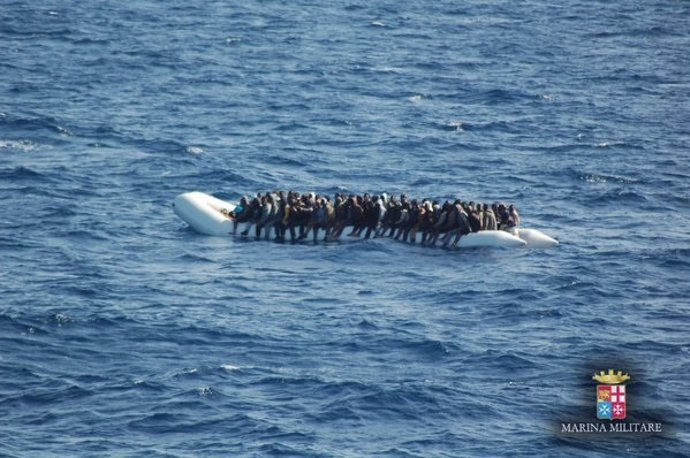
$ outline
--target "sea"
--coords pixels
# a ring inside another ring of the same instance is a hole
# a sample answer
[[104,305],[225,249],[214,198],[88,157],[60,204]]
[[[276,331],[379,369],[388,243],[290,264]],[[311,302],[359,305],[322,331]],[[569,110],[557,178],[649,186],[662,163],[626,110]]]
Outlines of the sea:
[[[0,457],[307,457],[688,456],[690,448],[690,34],[690,3],[681,1],[527,1],[258,0],[130,0],[0,0]],[[554,249],[433,249],[382,238],[366,240],[343,236],[341,243],[282,243],[200,235],[174,214],[171,204],[180,193],[198,190],[228,201],[272,190],[333,193],[383,193],[421,198],[513,203],[519,210],[523,226],[538,229],[560,241]],[[627,372],[627,423],[661,424],[663,433],[563,433],[564,422],[611,423],[597,418],[596,371]]]

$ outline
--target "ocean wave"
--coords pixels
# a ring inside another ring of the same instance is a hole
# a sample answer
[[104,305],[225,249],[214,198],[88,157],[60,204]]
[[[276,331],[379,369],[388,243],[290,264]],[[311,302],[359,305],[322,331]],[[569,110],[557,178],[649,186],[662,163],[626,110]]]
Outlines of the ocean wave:
[[65,127],[55,118],[50,116],[36,117],[22,117],[10,114],[6,114],[5,116],[0,116],[0,128],[6,128],[14,132],[20,131],[25,132],[45,131],[65,136],[71,136],[71,132]]
[[49,179],[47,176],[39,172],[24,166],[20,166],[10,169],[0,169],[0,179],[3,179],[15,181],[35,181],[33,180],[41,181]]
[[629,177],[616,175],[599,173],[591,173],[579,172],[575,170],[571,170],[571,173],[577,176],[580,180],[585,181],[589,183],[606,183],[631,184],[639,183],[642,181],[638,178]]
[[211,263],[215,265],[216,261],[208,257],[203,257],[205,256],[198,255],[191,253],[185,253],[177,258],[178,261],[183,262],[194,262]]
[[19,151],[26,152],[30,152],[36,150],[39,145],[29,140],[0,140],[0,150]]
[[611,203],[622,204],[646,204],[651,200],[642,193],[631,189],[617,187],[609,190],[603,193],[592,197],[588,199],[591,204],[607,204]]

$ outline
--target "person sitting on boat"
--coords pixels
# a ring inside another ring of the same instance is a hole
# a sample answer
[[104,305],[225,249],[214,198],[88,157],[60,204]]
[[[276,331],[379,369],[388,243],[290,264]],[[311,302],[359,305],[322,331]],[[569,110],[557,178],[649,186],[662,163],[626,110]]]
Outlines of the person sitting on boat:
[[379,221],[380,208],[378,195],[373,197],[374,198],[365,201],[363,220],[363,227],[366,227],[365,239],[369,239],[373,231],[374,235]]
[[233,219],[233,235],[236,234],[239,223],[245,223],[250,220],[251,216],[251,208],[248,201],[247,197],[243,196],[240,200],[239,205],[234,208],[229,214],[229,217]]
[[497,230],[497,224],[496,217],[492,209],[488,204],[484,203],[483,206],[483,222],[482,226],[483,230]]
[[273,226],[275,230],[275,240],[283,243],[286,229],[286,225],[282,222],[285,220],[288,209],[287,201],[287,197],[282,190],[278,195],[276,206],[277,206],[277,211],[274,219]]
[[382,193],[378,198],[378,199],[377,203],[379,207],[378,222],[379,227],[381,225],[386,213],[387,209],[387,207],[388,197],[386,193]]
[[320,196],[316,196],[314,200],[313,209],[310,219],[309,227],[313,232],[313,239],[314,243],[318,243],[318,233],[320,228],[325,228],[328,219],[326,207],[324,198],[323,200]]
[[385,209],[382,213],[380,220],[380,224],[375,236],[380,237],[385,236],[385,232],[388,230],[392,220],[394,216],[393,211],[395,204],[395,196],[391,196],[391,199],[382,199]]
[[429,202],[425,213],[424,218],[420,226],[420,230],[422,231],[421,244],[426,246],[431,239],[433,234],[433,228],[441,214],[441,210],[438,201]]
[[362,196],[356,196],[355,203],[361,207],[361,216],[358,222],[353,222],[354,226],[351,234],[350,235],[355,237],[359,237],[362,231],[367,227],[366,214],[366,209],[370,206],[371,202],[371,197],[369,193],[366,193]]
[[275,239],[279,239],[279,230],[277,226],[282,218],[281,211],[280,198],[279,193],[275,192],[270,194],[272,201],[272,207],[270,212],[269,217],[265,225],[265,240],[269,240],[272,231],[275,231]]
[[409,204],[407,221],[404,225],[402,229],[402,241],[407,242],[410,234],[413,230],[418,225],[420,208],[417,199],[412,199]]
[[299,194],[295,193],[288,199],[288,207],[286,211],[286,216],[284,221],[289,232],[291,242],[295,242],[297,237],[296,231],[300,218],[301,207],[300,204]]
[[469,216],[467,212],[467,207],[464,207],[461,202],[457,217],[458,227],[454,233],[455,237],[451,245],[452,248],[456,248],[461,238],[462,237],[472,232],[472,224],[470,220]]
[[500,203],[498,206],[498,226],[499,230],[503,230],[505,231],[512,232],[513,228],[515,227],[515,223],[508,210],[504,203]]
[[247,221],[247,224],[244,231],[240,234],[247,237],[253,225],[257,224],[261,217],[262,202],[261,201],[262,197],[260,193],[257,193],[257,196],[251,201],[250,206],[250,215],[251,215]]
[[466,210],[468,221],[472,232],[479,232],[482,227],[482,223],[481,218],[479,213],[473,205],[470,205]]
[[387,230],[389,230],[388,237],[393,237],[397,228],[397,224],[402,214],[402,203],[393,196],[390,203],[389,210],[387,211],[388,219]]
[[300,209],[299,216],[297,224],[299,227],[299,235],[298,240],[302,240],[306,238],[310,229],[310,224],[314,210],[314,203],[310,195],[305,194],[301,196],[300,203]]
[[345,196],[341,194],[336,194],[334,205],[334,212],[335,214],[333,226],[329,236],[328,240],[331,241],[337,240],[343,230],[344,226],[347,222],[348,212],[348,205]]
[[460,199],[456,199],[453,204],[449,207],[447,221],[445,228],[445,235],[441,240],[442,246],[446,247],[449,243],[452,236],[460,233],[465,226],[467,216],[466,212],[466,208]]
[[359,237],[360,233],[364,226],[364,199],[360,195],[356,195],[352,197],[351,210],[352,230],[347,236]]
[[483,206],[481,203],[477,203],[475,207],[475,210],[479,218],[480,224],[480,229],[478,230],[484,230],[483,224],[484,222],[484,217]]
[[521,219],[514,205],[510,204],[508,208],[508,212],[512,219],[513,219],[515,226],[516,227],[520,226]]
[[405,195],[401,196],[400,209],[400,214],[397,221],[395,221],[396,231],[394,237],[396,240],[400,240],[400,238],[405,230],[407,225],[409,221],[409,205],[407,201]]
[[322,241],[327,241],[333,229],[335,222],[335,209],[328,196],[323,196],[323,203],[326,215],[326,221],[323,228],[325,233]]
[[261,217],[256,227],[256,237],[258,240],[261,236],[261,231],[265,229],[266,240],[268,239],[270,228],[268,222],[273,218],[274,214],[274,202],[273,198],[268,191],[262,199],[262,206]]
[[416,243],[416,235],[418,231],[422,228],[425,223],[426,219],[426,214],[430,207],[430,202],[424,200],[420,206],[417,202],[413,201],[414,206],[413,209],[413,214],[411,219],[414,220],[414,224],[412,224],[410,229],[409,236],[409,240],[412,244]]
[[438,219],[434,225],[433,231],[434,231],[433,235],[429,241],[428,244],[432,246],[435,246],[438,239],[441,234],[445,234],[447,232],[455,226],[454,210],[453,205],[446,200],[441,208],[441,213]]

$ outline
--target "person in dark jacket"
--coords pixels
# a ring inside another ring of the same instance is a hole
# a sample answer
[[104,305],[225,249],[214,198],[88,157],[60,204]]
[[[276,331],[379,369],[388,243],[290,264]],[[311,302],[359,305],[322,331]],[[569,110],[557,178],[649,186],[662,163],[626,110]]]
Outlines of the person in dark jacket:
[[472,232],[479,232],[481,229],[481,219],[478,212],[477,212],[476,208],[468,207],[467,217],[468,217],[470,227]]
[[497,215],[498,223],[498,229],[501,230],[510,231],[515,225],[514,221],[505,205],[501,203],[498,206],[498,211]]
[[250,205],[251,211],[250,209],[251,214],[250,218],[247,220],[247,224],[244,231],[240,234],[245,237],[247,237],[253,225],[257,224],[261,217],[262,202],[261,201],[262,197],[259,192],[256,197],[251,201]]
[[351,208],[351,223],[353,227],[352,231],[347,235],[351,236],[358,237],[363,227],[364,215],[363,198],[357,195],[352,197]]
[[379,221],[380,208],[379,203],[379,196],[374,196],[373,198],[365,202],[364,212],[363,219],[363,224],[366,228],[365,239],[369,239],[372,233],[375,234]]
[[460,208],[460,212],[458,218],[458,226],[454,233],[455,237],[450,247],[456,248],[462,236],[466,235],[472,232],[471,224],[470,219],[465,208],[461,204]]
[[233,235],[236,235],[237,230],[240,223],[244,223],[248,222],[251,218],[252,214],[252,209],[248,201],[247,197],[242,197],[238,206],[235,207],[232,212],[229,213],[229,217],[233,220]]

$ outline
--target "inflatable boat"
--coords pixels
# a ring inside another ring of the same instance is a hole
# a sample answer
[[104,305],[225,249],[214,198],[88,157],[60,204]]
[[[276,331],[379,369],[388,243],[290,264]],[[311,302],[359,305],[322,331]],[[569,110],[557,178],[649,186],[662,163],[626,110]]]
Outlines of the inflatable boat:
[[[201,234],[216,236],[225,236],[232,235],[233,231],[234,221],[227,216],[237,206],[201,192],[188,192],[177,196],[173,203],[174,212],[184,221]],[[534,229],[518,228],[514,234],[505,231],[491,230],[481,231],[463,236],[457,246],[462,247],[517,247],[526,246],[532,248],[544,248],[556,246],[559,242],[543,233]]]

